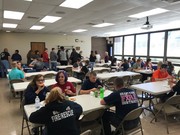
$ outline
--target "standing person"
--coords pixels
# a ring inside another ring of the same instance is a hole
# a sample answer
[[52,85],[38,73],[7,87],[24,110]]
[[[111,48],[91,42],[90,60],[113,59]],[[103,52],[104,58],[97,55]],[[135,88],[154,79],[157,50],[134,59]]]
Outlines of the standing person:
[[[111,105],[115,106],[115,112],[108,111],[108,110],[104,113],[102,118],[104,127],[105,135],[112,135],[111,131],[111,127],[110,125],[111,123],[114,127],[118,127],[121,122],[126,115],[127,114],[131,111],[137,108],[138,108],[138,99],[136,94],[135,91],[127,88],[124,88],[124,82],[122,78],[116,78],[114,82],[115,90],[113,93],[108,96],[103,98],[100,102],[101,105]],[[139,121],[139,119],[137,119],[130,121],[126,121],[124,124],[125,129],[131,129],[137,126]],[[130,97],[132,98],[129,98]]]
[[15,52],[12,56],[12,58],[11,56],[12,61],[17,61],[21,62],[22,60],[22,58],[20,54],[19,55],[19,50],[15,50]]
[[68,76],[66,72],[62,70],[60,71],[56,74],[56,78],[55,79],[57,83],[53,85],[53,89],[55,87],[60,87],[62,90],[62,92],[69,96],[75,96],[76,94],[76,90],[72,83],[68,81]]
[[81,50],[79,53],[79,58],[82,59],[83,59],[82,52]]
[[28,65],[32,62],[33,58],[33,51],[31,50],[30,49],[26,56],[27,60],[27,65]]
[[36,59],[41,58],[39,50],[36,50],[34,55],[33,58]]
[[44,84],[44,80],[45,82],[43,75],[39,74],[38,76],[37,74],[29,84],[26,89],[24,94],[25,100],[25,104],[31,104],[35,103],[35,99],[37,95],[38,96],[40,100],[41,101],[45,100],[46,94],[48,90],[48,89]]
[[79,55],[73,47],[72,52],[70,56],[70,60],[73,62],[71,64],[73,65],[77,60],[79,57]]
[[68,64],[71,62],[69,61],[70,59],[69,49],[66,49],[66,56]]
[[60,61],[61,65],[67,65],[67,58],[66,53],[63,45],[62,47],[61,45],[60,50],[61,48],[60,55]]
[[82,107],[78,104],[74,102],[65,99],[61,89],[57,87],[55,87],[55,88],[51,90],[49,95],[45,101],[45,106],[36,111],[31,114],[29,120],[34,123],[45,124],[45,131],[46,129],[45,135],[55,135],[59,134],[64,135],[78,135],[80,134],[80,130],[78,128],[77,122],[79,118],[82,113]]
[[43,61],[45,65],[46,68],[49,68],[49,60],[48,49],[46,47],[42,55]]
[[4,51],[0,54],[1,60],[1,61],[4,65],[7,71],[8,68],[9,70],[10,68],[10,55],[7,48],[4,48]]
[[55,66],[57,66],[57,62],[58,56],[55,51],[55,48],[52,48],[52,52],[51,50],[50,54],[51,68],[52,70],[57,71],[57,67]]
[[105,63],[108,63],[109,59],[109,56],[107,51],[106,50],[104,59]]
[[12,69],[9,73],[9,77],[8,75],[9,79],[10,80],[18,79],[25,80],[24,72],[18,69],[18,65],[16,61],[15,61],[13,62],[12,63]]
[[101,61],[101,58],[100,53],[99,55],[97,51],[95,51],[96,61],[98,63],[102,62]]
[[95,64],[96,58],[96,57],[93,51],[91,51],[90,58],[89,59],[91,68],[93,68]]

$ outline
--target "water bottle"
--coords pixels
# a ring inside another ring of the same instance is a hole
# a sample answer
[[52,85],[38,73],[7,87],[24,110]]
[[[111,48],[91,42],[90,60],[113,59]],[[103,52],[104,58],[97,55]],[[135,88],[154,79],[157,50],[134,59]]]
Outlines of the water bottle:
[[104,88],[102,88],[104,87],[100,88],[100,97],[101,99],[104,98]]
[[36,96],[35,101],[35,106],[37,109],[40,108],[40,100],[38,96]]

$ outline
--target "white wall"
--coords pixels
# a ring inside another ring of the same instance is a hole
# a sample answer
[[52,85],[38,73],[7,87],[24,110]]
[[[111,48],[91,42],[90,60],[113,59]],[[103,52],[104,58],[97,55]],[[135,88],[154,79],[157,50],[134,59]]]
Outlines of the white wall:
[[[2,52],[4,48],[8,48],[10,55],[12,55],[16,49],[18,49],[23,59],[22,63],[26,63],[26,55],[29,50],[30,50],[30,42],[45,42],[46,46],[46,49],[47,47],[50,53],[52,47],[57,48],[57,45],[64,46],[72,46],[76,47],[77,46],[81,48],[79,49],[83,51],[83,56],[85,57],[89,57],[91,49],[91,37],[89,36],[70,36],[66,35],[66,36],[61,35],[47,34],[21,33],[0,33],[0,52]],[[75,39],[78,39],[78,42],[75,42]]]

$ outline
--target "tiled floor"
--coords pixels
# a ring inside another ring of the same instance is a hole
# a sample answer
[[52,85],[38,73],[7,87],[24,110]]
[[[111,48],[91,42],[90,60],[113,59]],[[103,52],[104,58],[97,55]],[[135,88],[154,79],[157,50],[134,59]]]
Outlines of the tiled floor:
[[[20,135],[21,133],[21,132],[22,112],[21,112],[19,104],[19,99],[14,99],[9,103],[8,99],[9,89],[7,83],[8,85],[8,83],[6,79],[0,79],[0,135]],[[158,118],[158,122],[150,123],[151,118],[152,120],[152,115],[149,114],[151,113],[146,112],[146,116],[143,115],[142,122],[144,133],[144,135],[166,135],[167,133],[166,134],[165,122],[162,116],[159,120]],[[180,123],[175,123],[173,122],[170,126],[170,135],[180,135]],[[28,135],[27,132],[26,128],[25,131],[24,135]],[[138,135],[140,135],[139,133]]]

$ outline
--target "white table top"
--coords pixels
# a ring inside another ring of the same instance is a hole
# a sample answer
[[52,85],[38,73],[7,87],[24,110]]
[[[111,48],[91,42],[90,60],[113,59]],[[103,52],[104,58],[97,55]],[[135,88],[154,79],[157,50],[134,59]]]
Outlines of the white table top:
[[[91,111],[102,108],[106,108],[108,106],[102,105],[100,103],[101,98],[100,100],[100,98],[96,98],[92,95],[88,94],[84,95],[80,95],[76,96],[73,97],[77,100],[73,101],[81,105],[83,109],[83,114],[85,114],[89,112],[90,111]],[[29,118],[31,113],[36,111],[38,109],[36,109],[34,104],[29,104],[31,105],[26,105],[24,106],[25,112],[28,118]],[[104,95],[107,96],[112,93],[112,91],[106,90],[105,91]],[[43,102],[41,102],[41,105],[44,106]]]
[[40,71],[42,72],[37,72],[25,73],[25,77],[30,77],[31,76],[40,74],[45,75],[51,73],[55,74],[56,76],[57,72],[53,71]]
[[56,66],[57,68],[61,70],[65,69],[69,67],[73,67],[73,65],[64,65],[60,66]]
[[137,70],[134,72],[145,74],[152,74],[154,72],[151,70],[145,70],[141,69],[143,70]]
[[155,95],[163,94],[169,92],[171,89],[169,85],[168,86],[168,81],[158,81],[156,82],[152,82],[140,84],[131,85],[130,87],[134,89],[135,89],[145,92]]
[[120,72],[117,72],[109,73],[97,74],[97,78],[102,79],[100,80],[104,80],[112,77],[118,76],[116,77],[130,76],[138,75],[139,73],[132,72],[128,71],[124,71]]
[[95,66],[100,66],[100,67],[104,65],[110,65],[112,63],[109,62],[107,63],[95,63]]
[[[110,70],[110,68],[102,67],[94,67],[93,70],[99,71],[103,69],[107,69]],[[73,73],[74,72],[80,73],[81,71],[81,69],[79,68],[75,68],[77,69],[72,69]]]
[[[18,83],[13,83],[13,87],[15,92],[24,91],[27,87],[29,83],[30,82],[22,82]],[[56,83],[55,79],[47,79],[49,80],[45,80],[45,86],[49,86],[55,84]],[[81,80],[78,79],[73,77],[68,77],[68,81],[71,82],[77,83],[81,83]]]

